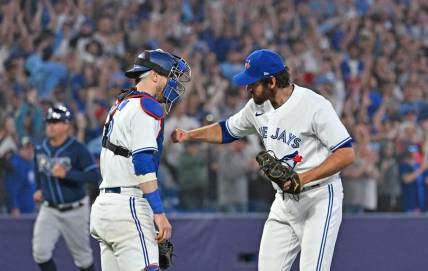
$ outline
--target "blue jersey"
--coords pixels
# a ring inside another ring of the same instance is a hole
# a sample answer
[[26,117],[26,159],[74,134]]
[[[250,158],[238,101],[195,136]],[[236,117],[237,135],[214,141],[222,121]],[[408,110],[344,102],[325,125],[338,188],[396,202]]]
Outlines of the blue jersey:
[[424,178],[424,174],[417,177],[416,180],[411,183],[407,184],[404,183],[403,176],[412,173],[418,169],[420,165],[414,164],[410,164],[406,162],[402,162],[399,167],[402,186],[402,200],[403,210],[407,212],[416,210],[425,211],[426,209],[426,195]]
[[13,171],[6,174],[5,178],[5,182],[8,198],[8,206],[9,212],[11,209],[18,208],[21,213],[33,213],[35,205],[33,199],[33,195],[35,191],[35,183],[33,166],[33,162],[26,160],[18,154],[13,154],[11,158],[10,157],[10,162],[13,167]]
[[[86,147],[72,138],[68,138],[61,146],[55,147],[51,146],[46,138],[41,145],[36,146],[35,152],[36,176],[37,188],[42,190],[44,199],[50,203],[55,204],[67,203],[77,201],[83,198],[86,194],[84,186],[86,182],[97,182],[101,179],[98,167]],[[66,176],[62,180],[51,175],[51,170],[57,162],[66,168]]]

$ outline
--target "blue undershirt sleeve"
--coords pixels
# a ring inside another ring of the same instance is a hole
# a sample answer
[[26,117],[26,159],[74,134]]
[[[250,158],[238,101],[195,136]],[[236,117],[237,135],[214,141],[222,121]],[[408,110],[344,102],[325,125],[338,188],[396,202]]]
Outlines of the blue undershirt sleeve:
[[226,126],[226,122],[227,121],[223,120],[219,122],[220,128],[221,126],[222,135],[222,139],[221,143],[224,144],[232,142],[239,139],[231,135],[228,130]]
[[134,167],[134,171],[137,176],[140,175],[144,175],[150,173],[157,172],[157,166],[155,162],[154,155],[155,154],[153,150],[149,150],[151,151],[143,151],[136,153],[135,152],[132,156],[132,160]]

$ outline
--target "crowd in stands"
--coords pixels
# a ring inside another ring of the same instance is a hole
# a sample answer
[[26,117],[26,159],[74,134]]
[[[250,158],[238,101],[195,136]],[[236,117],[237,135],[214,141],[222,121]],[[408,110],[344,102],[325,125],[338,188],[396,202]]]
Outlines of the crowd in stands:
[[85,143],[96,159],[101,151],[101,133],[108,110],[119,90],[133,86],[123,75],[123,71],[131,67],[138,53],[145,49],[161,48],[181,56],[188,61],[192,69],[192,80],[183,99],[168,116],[165,125],[165,149],[159,178],[166,207],[171,211],[267,211],[274,196],[273,188],[260,177],[253,157],[261,147],[257,136],[226,145],[172,144],[167,136],[176,127],[188,129],[223,119],[240,109],[248,99],[246,91],[231,84],[231,77],[242,69],[245,57],[254,49],[267,48],[277,51],[283,56],[296,84],[310,88],[329,99],[352,135],[357,158],[355,163],[342,172],[345,197],[344,206],[346,212],[423,212],[427,211],[428,126],[428,2],[424,0],[183,0],[38,0],[0,1],[0,212],[15,214],[35,212],[32,197],[34,178],[32,171],[32,147],[44,137],[44,114],[52,103],[63,103],[73,111],[73,134],[80,141]]

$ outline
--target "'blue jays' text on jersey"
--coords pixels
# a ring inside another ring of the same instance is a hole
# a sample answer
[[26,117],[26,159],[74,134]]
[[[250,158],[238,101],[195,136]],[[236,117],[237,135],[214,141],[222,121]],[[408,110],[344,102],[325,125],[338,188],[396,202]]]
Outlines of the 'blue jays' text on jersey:
[[[325,98],[311,90],[294,84],[294,91],[285,103],[275,109],[269,100],[257,105],[252,98],[247,103],[240,111],[227,119],[225,125],[228,134],[235,139],[258,133],[267,150],[272,151],[275,156],[294,168],[297,173],[305,172],[320,165],[324,160],[339,148],[351,146],[352,139],[330,102]],[[339,173],[314,181],[310,185],[339,178]],[[294,164],[293,159],[298,155],[302,157],[299,163]],[[274,185],[279,191],[283,190]]]
[[[68,138],[61,146],[56,147],[52,147],[47,139],[43,140],[42,144],[37,146],[35,150],[35,172],[37,188],[42,190],[44,199],[49,202],[55,204],[59,204],[72,202],[80,200],[86,195],[84,187],[85,182],[97,182],[101,179],[98,167],[95,163],[91,155],[84,145],[72,138]],[[64,166],[67,172],[64,179],[55,178],[51,173],[52,169],[57,162]]]

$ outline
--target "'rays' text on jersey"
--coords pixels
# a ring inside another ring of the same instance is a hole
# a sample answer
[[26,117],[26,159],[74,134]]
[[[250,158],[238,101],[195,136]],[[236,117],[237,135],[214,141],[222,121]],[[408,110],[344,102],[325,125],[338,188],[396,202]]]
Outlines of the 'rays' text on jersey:
[[[276,140],[281,141],[286,144],[293,148],[299,148],[300,144],[302,140],[298,137],[292,133],[288,132],[288,134],[285,129],[276,128],[275,133],[269,136],[273,139]],[[261,126],[259,129],[259,133],[262,138],[266,139],[268,135],[268,127],[266,126]]]
[[55,164],[58,163],[62,165],[65,169],[67,171],[71,169],[71,159],[68,157],[48,157],[47,155],[43,154],[38,154],[36,157],[39,171],[44,173],[47,175],[51,175],[52,170]]

